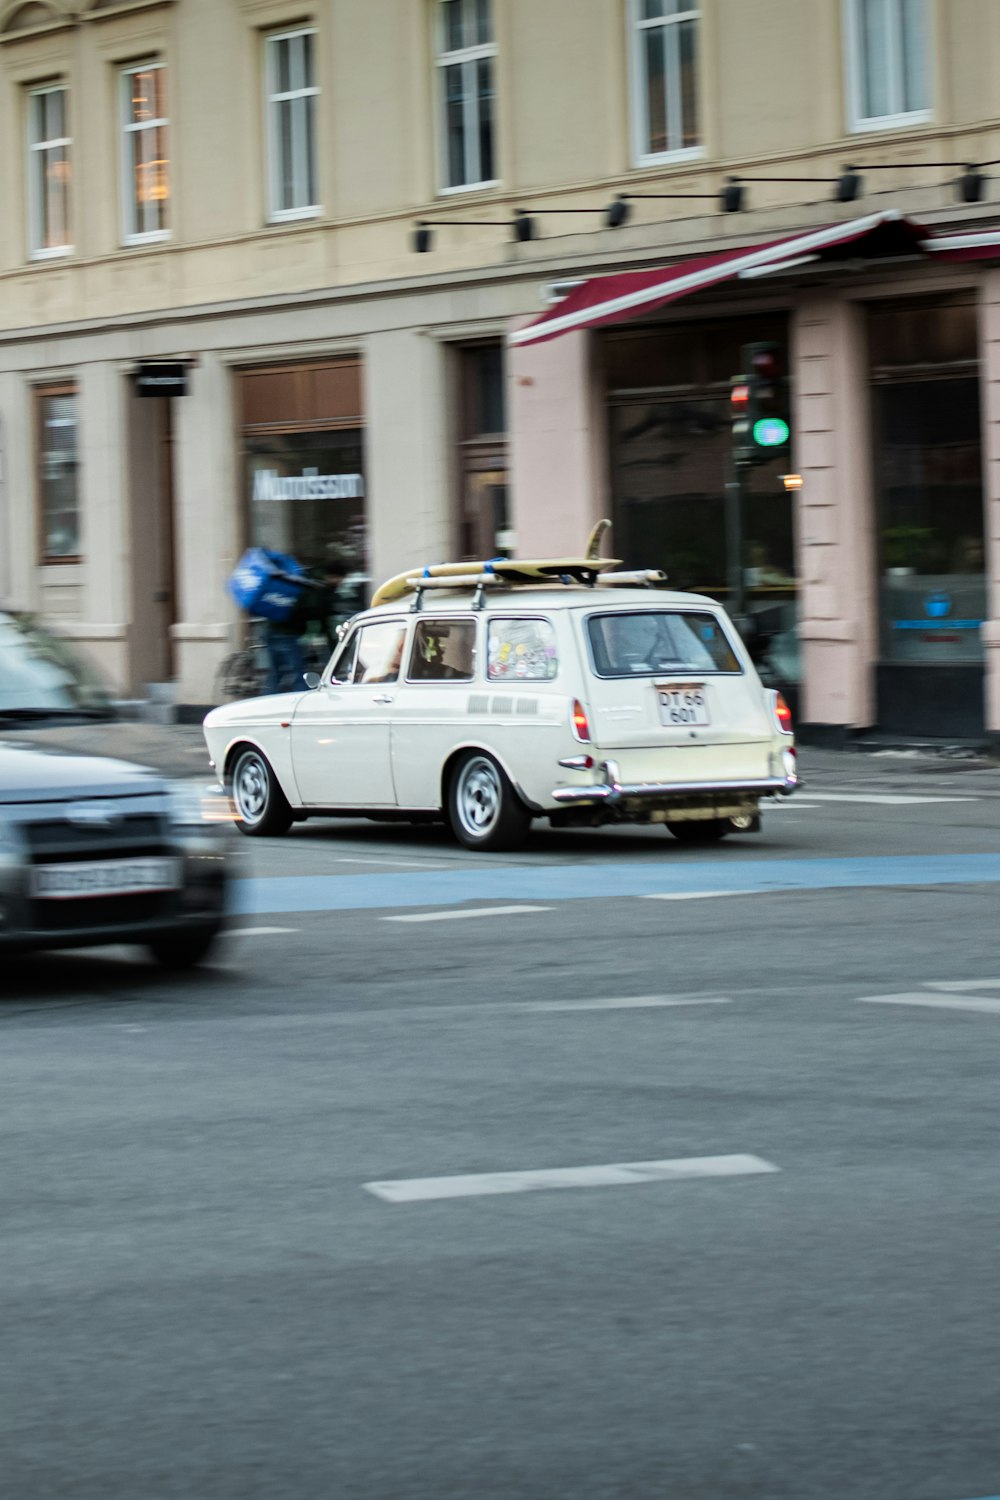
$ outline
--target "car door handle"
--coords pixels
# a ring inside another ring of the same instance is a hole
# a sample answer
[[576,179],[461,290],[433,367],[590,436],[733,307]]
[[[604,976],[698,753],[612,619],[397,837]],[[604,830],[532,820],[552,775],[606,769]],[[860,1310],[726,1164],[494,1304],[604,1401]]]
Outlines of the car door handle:
[[394,696],[387,694],[374,695],[373,700],[374,703],[387,704],[394,702]]

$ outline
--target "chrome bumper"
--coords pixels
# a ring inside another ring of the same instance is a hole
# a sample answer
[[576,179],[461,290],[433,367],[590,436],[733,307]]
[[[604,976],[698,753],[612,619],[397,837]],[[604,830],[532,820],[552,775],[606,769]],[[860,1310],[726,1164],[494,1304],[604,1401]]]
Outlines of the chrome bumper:
[[631,799],[653,799],[677,796],[752,796],[791,795],[801,783],[797,776],[736,780],[672,783],[622,783],[618,764],[611,759],[602,765],[607,779],[604,783],[587,786],[555,788],[550,795],[559,804],[612,804]]

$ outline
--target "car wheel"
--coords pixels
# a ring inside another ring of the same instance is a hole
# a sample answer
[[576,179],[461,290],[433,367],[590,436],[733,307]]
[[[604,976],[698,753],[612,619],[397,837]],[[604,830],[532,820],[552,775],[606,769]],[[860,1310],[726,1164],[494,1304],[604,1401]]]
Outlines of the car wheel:
[[195,967],[207,956],[216,941],[220,928],[215,926],[176,931],[155,939],[148,944],[149,951],[159,965],[168,971],[180,971]]
[[459,762],[451,778],[448,794],[448,813],[450,825],[457,840],[467,848],[494,851],[515,849],[524,842],[531,822],[531,817],[504,771],[492,757],[483,752],[472,752]]
[[731,821],[727,818],[677,822],[666,825],[671,834],[681,842],[696,844],[707,844],[719,841],[733,831]]
[[729,819],[731,831],[737,833],[755,833],[760,831],[761,825],[760,813],[736,815]]
[[248,748],[239,753],[233,766],[230,789],[237,814],[237,826],[246,836],[271,836],[286,833],[294,820],[288,803],[266,758],[257,750]]

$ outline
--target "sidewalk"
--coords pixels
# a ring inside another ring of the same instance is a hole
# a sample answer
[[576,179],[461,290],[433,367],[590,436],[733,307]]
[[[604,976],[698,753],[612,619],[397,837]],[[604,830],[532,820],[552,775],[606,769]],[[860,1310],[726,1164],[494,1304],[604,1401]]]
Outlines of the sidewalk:
[[[135,722],[92,724],[26,731],[3,731],[2,738],[12,743],[28,742],[47,748],[81,754],[107,755],[149,766],[168,776],[213,778],[200,724],[163,725]],[[1000,764],[973,751],[943,744],[939,749],[831,749],[806,746],[799,751],[799,765],[805,783],[830,785],[842,780],[898,783],[925,775],[959,775],[972,772],[997,774],[1000,786]]]

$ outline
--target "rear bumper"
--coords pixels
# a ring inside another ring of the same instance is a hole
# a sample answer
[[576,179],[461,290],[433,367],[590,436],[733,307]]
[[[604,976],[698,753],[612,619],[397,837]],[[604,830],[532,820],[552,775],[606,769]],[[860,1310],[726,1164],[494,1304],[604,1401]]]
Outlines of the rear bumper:
[[797,775],[739,780],[725,780],[673,783],[623,783],[617,763],[610,759],[604,763],[605,782],[587,786],[555,788],[551,794],[553,800],[562,805],[610,805],[630,801],[650,801],[677,798],[712,796],[734,797],[790,796],[801,783]]

